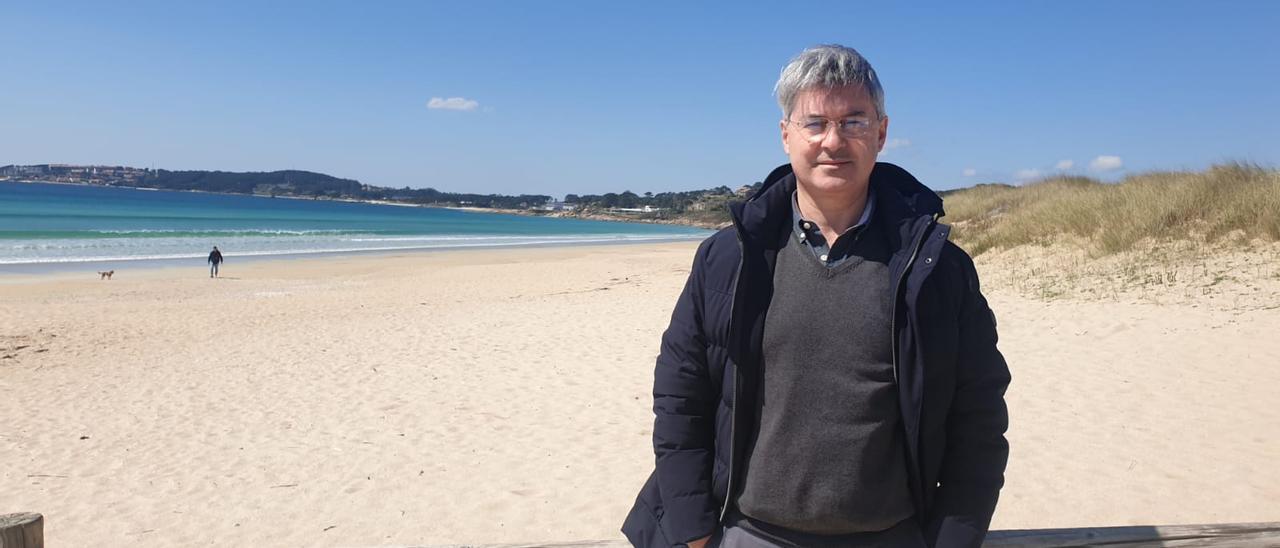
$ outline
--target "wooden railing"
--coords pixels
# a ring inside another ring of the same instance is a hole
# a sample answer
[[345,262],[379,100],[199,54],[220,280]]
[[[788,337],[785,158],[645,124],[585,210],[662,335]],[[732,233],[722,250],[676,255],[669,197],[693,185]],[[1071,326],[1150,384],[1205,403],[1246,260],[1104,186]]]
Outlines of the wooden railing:
[[989,532],[984,546],[995,547],[1019,547],[1032,548],[1097,546],[1120,547],[1154,546],[1171,547],[1280,547],[1280,522],[1258,523],[1151,526],[1132,526],[1056,529],[1005,530]]
[[[1159,546],[1164,547],[1280,547],[1280,522],[1259,523],[1155,526],[1136,526],[1054,529],[1006,530],[990,532],[983,546],[1037,548],[1102,546],[1113,547]],[[43,548],[43,519],[40,514],[20,513],[0,516],[0,548]],[[603,540],[552,543],[480,544],[429,545],[421,548],[624,548],[630,546],[625,540]]]

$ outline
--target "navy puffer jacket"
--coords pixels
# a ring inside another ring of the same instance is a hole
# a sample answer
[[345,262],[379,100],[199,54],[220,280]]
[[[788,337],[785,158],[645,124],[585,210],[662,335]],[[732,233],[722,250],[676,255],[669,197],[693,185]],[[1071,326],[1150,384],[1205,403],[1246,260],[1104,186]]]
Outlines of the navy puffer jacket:
[[[896,301],[893,314],[894,362],[913,501],[931,547],[981,546],[997,501],[1009,448],[1004,436],[1009,418],[1003,396],[1010,379],[1006,363],[998,351],[995,320],[980,290],[971,257],[948,240],[949,226],[936,222],[943,214],[941,199],[899,166],[878,162],[870,178],[876,192],[875,221],[886,227],[894,254],[889,265]],[[764,321],[772,294],[772,277],[776,255],[790,235],[791,204],[796,181],[788,164],[775,169],[753,197],[731,207],[734,224],[704,241],[697,250],[690,274],[662,339],[654,381],[654,445],[657,468],[644,484],[621,530],[636,547],[677,547],[715,532],[740,484],[748,426],[754,423]]]

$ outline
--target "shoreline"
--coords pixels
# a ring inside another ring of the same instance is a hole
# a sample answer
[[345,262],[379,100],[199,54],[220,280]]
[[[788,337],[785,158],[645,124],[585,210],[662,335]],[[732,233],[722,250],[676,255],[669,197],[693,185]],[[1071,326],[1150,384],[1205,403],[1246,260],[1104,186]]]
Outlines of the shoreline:
[[[417,247],[378,249],[324,251],[293,253],[243,255],[224,253],[224,259],[235,259],[235,263],[223,262],[223,269],[228,264],[251,264],[277,261],[283,263],[312,260],[319,261],[383,256],[428,254],[473,251],[495,251],[526,249],[547,249],[564,248],[662,245],[699,242],[707,236],[698,235],[686,237],[660,237],[640,239],[597,240],[573,242],[549,242],[458,245],[446,247]],[[19,283],[23,281],[43,280],[42,276],[59,275],[82,275],[108,270],[150,271],[157,270],[209,268],[205,254],[187,257],[81,261],[8,264],[0,265],[0,283]]]
[[[671,242],[703,239],[710,234],[701,228],[677,225],[665,229],[634,221],[611,225],[571,221],[535,221],[517,211],[459,208],[369,200],[323,199],[323,201],[370,205],[368,209],[355,206],[329,206],[351,214],[424,220],[420,229],[416,223],[401,232],[388,235],[311,235],[300,231],[301,238],[257,238],[252,230],[242,234],[231,230],[230,235],[185,233],[178,229],[175,237],[152,240],[132,239],[139,235],[129,234],[122,239],[109,239],[92,231],[67,235],[53,234],[24,240],[21,226],[13,243],[15,251],[0,258],[0,279],[63,272],[82,272],[145,268],[190,267],[203,265],[209,249],[202,240],[221,246],[229,263],[276,259],[288,260],[305,257],[336,257],[352,255],[445,251],[455,249],[488,249]],[[266,196],[194,190],[175,190],[65,182],[33,181],[8,179],[4,188],[15,189],[28,184],[33,191],[41,185],[60,185],[66,188],[81,187],[92,197],[118,194],[98,187],[120,188],[124,197],[129,192],[182,192],[224,196],[237,207],[260,208],[296,208],[288,203],[270,203],[254,199]],[[468,215],[463,225],[454,227],[432,224],[437,216],[463,222],[462,216],[442,209],[514,215],[502,221]],[[181,198],[184,194],[168,194],[167,200],[198,204],[214,198]],[[372,208],[385,205],[433,208],[416,212]],[[310,210],[310,206],[302,207],[306,198],[287,196],[299,209]],[[471,230],[471,225],[482,226],[480,230]]]

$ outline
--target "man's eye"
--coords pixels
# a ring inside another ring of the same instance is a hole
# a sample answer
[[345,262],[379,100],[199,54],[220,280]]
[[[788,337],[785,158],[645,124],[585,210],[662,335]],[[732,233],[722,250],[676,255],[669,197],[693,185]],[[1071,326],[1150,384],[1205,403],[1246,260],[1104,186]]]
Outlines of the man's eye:
[[863,129],[869,127],[869,121],[862,119],[847,119],[842,122],[842,128],[846,130],[852,130]]
[[826,129],[826,121],[810,121],[805,123],[802,127],[807,131],[812,132],[820,132]]

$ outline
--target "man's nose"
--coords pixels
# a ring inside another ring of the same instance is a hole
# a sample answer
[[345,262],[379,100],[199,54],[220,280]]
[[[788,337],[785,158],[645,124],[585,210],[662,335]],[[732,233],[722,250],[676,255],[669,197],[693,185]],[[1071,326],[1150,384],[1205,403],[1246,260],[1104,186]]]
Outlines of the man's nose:
[[828,123],[824,128],[824,132],[820,141],[823,148],[829,150],[839,149],[846,144],[846,138],[841,134],[837,125]]

